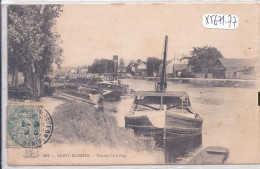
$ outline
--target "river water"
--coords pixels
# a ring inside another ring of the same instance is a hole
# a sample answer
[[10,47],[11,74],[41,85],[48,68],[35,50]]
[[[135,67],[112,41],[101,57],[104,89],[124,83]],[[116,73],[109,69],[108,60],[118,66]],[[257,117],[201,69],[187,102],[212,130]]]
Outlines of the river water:
[[[190,98],[192,109],[204,119],[203,123],[202,134],[198,136],[186,139],[171,140],[163,143],[158,141],[158,151],[163,151],[165,162],[169,164],[176,163],[182,164],[187,162],[200,150],[208,146],[222,146],[229,149],[229,157],[226,163],[229,164],[255,163],[259,162],[259,152],[260,148],[259,143],[259,112],[257,106],[257,90],[252,88],[236,88],[214,87],[196,87],[189,83],[179,83],[170,81],[168,84],[167,91],[183,91],[187,92]],[[103,104],[105,112],[113,114],[117,119],[119,127],[124,127],[124,117],[130,109],[134,98],[123,98],[118,102],[104,102]],[[126,79],[121,79],[122,83],[128,84],[130,88],[136,91],[150,91],[154,90],[154,82],[148,80]]]

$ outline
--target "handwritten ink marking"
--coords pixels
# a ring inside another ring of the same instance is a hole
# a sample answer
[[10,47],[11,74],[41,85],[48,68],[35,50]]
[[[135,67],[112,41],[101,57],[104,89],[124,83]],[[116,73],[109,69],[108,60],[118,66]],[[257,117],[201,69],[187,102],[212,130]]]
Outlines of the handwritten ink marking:
[[236,25],[237,21],[235,16],[233,16],[233,20],[234,28]]
[[[210,24],[209,23],[209,15],[207,15],[203,16],[205,17],[206,25]],[[204,20],[204,19],[203,18],[203,20]],[[204,25],[204,22],[203,23]]]
[[207,14],[203,16],[203,23],[204,27],[208,28],[223,29],[236,29],[238,27],[239,21],[238,17],[235,15],[216,14],[215,14]]

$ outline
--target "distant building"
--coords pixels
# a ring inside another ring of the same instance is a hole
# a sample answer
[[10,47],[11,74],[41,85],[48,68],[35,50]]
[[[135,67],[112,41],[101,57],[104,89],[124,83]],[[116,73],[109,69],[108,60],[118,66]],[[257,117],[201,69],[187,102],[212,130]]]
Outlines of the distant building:
[[181,61],[175,60],[173,63],[173,73],[174,77],[181,77],[181,76],[183,72],[183,71],[188,69],[188,62],[187,60],[183,60]]
[[140,76],[144,77],[148,76],[147,71],[147,67],[145,63],[142,63],[138,66],[137,67],[135,70],[135,76]]
[[70,68],[72,69],[68,69],[67,72],[68,75],[77,75],[78,71],[76,68]]
[[214,78],[213,75],[213,73],[194,73],[194,77],[197,78],[206,78],[210,79]]
[[120,67],[119,65],[118,70],[118,75],[122,78],[126,78],[127,76],[127,67]]
[[255,67],[255,60],[253,59],[233,59],[219,58],[215,63],[213,67],[213,76],[214,78],[231,79],[254,79],[256,78]]
[[88,73],[88,69],[86,68],[80,68],[78,74],[81,76],[86,76]]
[[[187,59],[183,60],[179,60],[177,59],[175,60],[169,60],[166,64],[166,73],[168,77],[181,77],[181,75],[183,71],[188,69],[188,61]],[[160,71],[158,72],[161,72],[161,68],[160,66]]]

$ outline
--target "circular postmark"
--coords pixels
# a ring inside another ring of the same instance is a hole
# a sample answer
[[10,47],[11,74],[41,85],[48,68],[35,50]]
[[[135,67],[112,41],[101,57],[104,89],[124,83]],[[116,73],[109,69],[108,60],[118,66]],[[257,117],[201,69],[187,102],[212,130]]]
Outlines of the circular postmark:
[[13,106],[9,107],[8,126],[8,132],[9,138],[19,145],[23,147],[30,148],[40,147],[40,146],[48,141],[51,136],[53,129],[53,124],[52,119],[48,111],[44,110],[42,106],[34,105],[32,106]]
[[40,115],[40,122],[41,120],[40,127],[41,131],[40,132],[43,145],[44,144],[49,140],[52,134],[53,130],[53,122],[49,112],[47,110],[43,110],[43,111]]

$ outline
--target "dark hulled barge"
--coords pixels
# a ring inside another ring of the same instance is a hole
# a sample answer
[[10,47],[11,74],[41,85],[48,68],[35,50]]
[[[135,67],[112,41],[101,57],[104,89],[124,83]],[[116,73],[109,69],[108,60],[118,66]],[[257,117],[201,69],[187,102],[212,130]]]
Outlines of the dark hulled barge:
[[190,100],[188,94],[185,92],[170,91],[166,91],[167,86],[166,75],[166,63],[167,45],[168,37],[166,36],[165,38],[164,53],[162,70],[162,74],[159,82],[156,82],[155,87],[155,91],[143,91],[137,92],[135,96],[134,103],[130,111],[125,117],[125,127],[128,128],[133,129],[135,133],[141,135],[151,137],[156,137],[166,139],[174,138],[179,137],[184,137],[201,134],[203,119],[196,113],[192,110]]
[[[190,101],[187,93],[183,92],[177,92],[171,91],[163,93],[159,92],[144,91],[140,92],[137,92],[135,97],[134,104],[128,115],[125,116],[125,127],[133,129],[135,133],[140,134],[145,136],[162,137],[168,138],[186,136],[197,135],[201,133],[203,119],[197,114],[192,111]],[[167,134],[164,136],[164,132]]]

